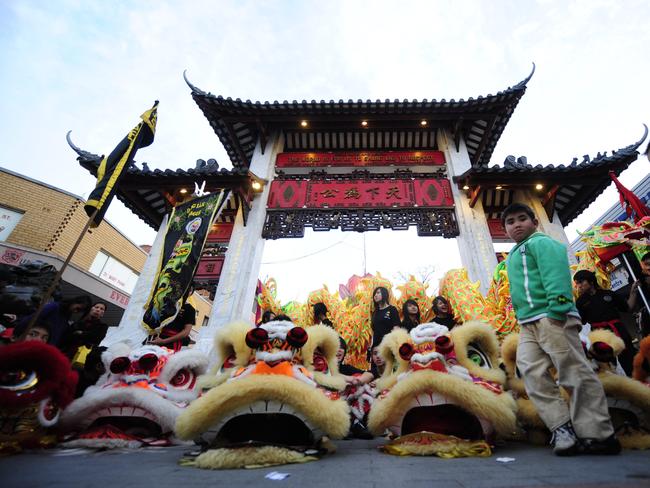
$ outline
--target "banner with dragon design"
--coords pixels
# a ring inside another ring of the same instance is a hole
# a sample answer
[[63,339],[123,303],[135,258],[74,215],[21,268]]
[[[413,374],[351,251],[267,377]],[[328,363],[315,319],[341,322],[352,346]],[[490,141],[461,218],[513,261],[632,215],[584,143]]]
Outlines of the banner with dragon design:
[[225,189],[203,197],[193,199],[174,208],[169,220],[158,270],[145,310],[142,322],[143,327],[150,333],[159,333],[163,328],[174,320],[183,305],[183,299],[192,281],[212,223],[222,208],[225,201]]

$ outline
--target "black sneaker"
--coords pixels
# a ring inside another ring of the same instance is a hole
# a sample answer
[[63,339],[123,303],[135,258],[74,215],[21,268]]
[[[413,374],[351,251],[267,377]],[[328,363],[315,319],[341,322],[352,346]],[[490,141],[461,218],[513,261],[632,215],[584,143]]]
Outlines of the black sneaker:
[[553,431],[552,433],[551,444],[553,448],[553,453],[558,456],[571,456],[577,454],[578,452],[579,443],[572,426],[571,422],[567,422]]
[[356,438],[360,439],[369,440],[375,437],[372,435],[364,424],[357,420],[355,420],[350,430],[352,435]]
[[603,440],[599,440],[590,438],[580,439],[580,454],[605,455],[618,455],[621,451],[621,445],[617,438],[613,435]]

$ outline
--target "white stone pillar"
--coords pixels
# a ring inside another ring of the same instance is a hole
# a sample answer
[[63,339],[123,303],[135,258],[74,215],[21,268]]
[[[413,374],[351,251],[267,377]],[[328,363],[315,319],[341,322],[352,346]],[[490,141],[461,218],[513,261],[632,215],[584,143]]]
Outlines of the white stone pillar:
[[208,325],[200,330],[196,346],[206,352],[211,351],[214,334],[218,328],[235,320],[253,321],[253,308],[257,283],[265,240],[261,237],[266,215],[266,206],[271,182],[274,176],[274,168],[276,157],[283,147],[283,135],[275,133],[270,137],[263,155],[258,141],[251,162],[250,171],[259,177],[268,180],[263,192],[254,197],[245,227],[243,221],[242,208],[238,210],[218,284]]
[[[480,289],[483,294],[487,293],[497,261],[495,252],[481,200],[477,201],[473,209],[469,206],[470,200],[453,181],[451,185],[459,231],[459,235],[456,239],[463,265],[467,269],[469,277],[472,281],[480,280]],[[439,150],[443,151],[446,159],[449,179],[462,174],[471,168],[471,161],[464,141],[461,136],[458,152],[451,134],[446,130],[440,129],[437,138]]]
[[567,248],[567,252],[570,264],[577,264],[577,260],[573,251],[569,240],[560,221],[557,211],[553,213],[553,220],[549,219],[545,209],[540,200],[538,195],[536,195],[529,190],[524,190],[517,193],[520,198],[516,201],[529,205],[533,210],[537,217],[539,223],[538,230],[546,234],[565,245]]
[[135,286],[126,309],[118,326],[109,328],[106,336],[101,343],[102,346],[109,346],[118,342],[128,342],[135,346],[143,342],[147,335],[141,324],[144,313],[144,308],[151,292],[164,244],[164,240],[168,221],[167,214],[163,219],[153,244]]

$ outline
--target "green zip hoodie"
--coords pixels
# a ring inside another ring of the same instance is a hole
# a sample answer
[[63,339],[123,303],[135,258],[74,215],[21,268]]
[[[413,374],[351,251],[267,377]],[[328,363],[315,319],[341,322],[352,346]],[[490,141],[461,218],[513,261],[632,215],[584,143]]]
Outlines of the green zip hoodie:
[[518,321],[522,324],[538,320],[544,317],[565,321],[568,315],[580,318],[573,300],[571,275],[565,246],[540,232],[536,232],[518,244],[510,251],[506,263],[512,302]]

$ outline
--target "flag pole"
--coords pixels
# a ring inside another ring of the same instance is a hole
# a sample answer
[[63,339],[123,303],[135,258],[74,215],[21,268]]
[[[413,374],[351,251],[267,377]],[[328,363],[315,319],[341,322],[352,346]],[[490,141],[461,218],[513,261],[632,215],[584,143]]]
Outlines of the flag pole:
[[36,311],[33,315],[25,330],[28,330],[33,327],[46,304],[52,296],[57,285],[86,233],[92,224],[100,209],[96,208],[90,216],[78,238],[61,267],[53,279],[48,289],[42,297],[39,305]]

